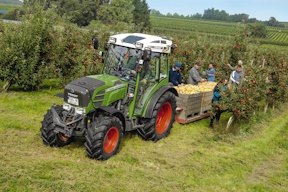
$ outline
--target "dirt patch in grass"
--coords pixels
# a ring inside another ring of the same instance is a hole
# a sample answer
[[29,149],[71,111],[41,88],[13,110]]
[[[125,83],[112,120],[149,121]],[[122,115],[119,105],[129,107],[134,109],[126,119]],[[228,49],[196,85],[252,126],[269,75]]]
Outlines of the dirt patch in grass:
[[[287,189],[288,178],[287,171],[285,167],[285,164],[287,167],[287,151],[274,157],[268,158],[264,160],[258,165],[254,166],[252,172],[247,175],[246,181],[250,184],[255,185],[253,186],[263,185],[270,188],[270,189],[274,187],[280,189],[284,190]],[[285,176],[286,173],[286,178],[282,176]]]

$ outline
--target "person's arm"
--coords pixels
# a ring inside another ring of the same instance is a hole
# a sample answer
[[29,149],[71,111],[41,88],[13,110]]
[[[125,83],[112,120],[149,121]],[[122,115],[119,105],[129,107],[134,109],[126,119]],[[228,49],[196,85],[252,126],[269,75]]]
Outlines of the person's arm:
[[173,83],[174,86],[178,86],[178,84],[175,77],[174,76],[172,68],[169,72],[169,81]]
[[227,66],[228,65],[230,69],[234,71],[235,69],[236,71],[236,66],[234,67],[232,67],[228,62]]
[[202,72],[202,76],[207,76],[209,72],[209,70],[206,70]]
[[179,71],[177,75],[177,81],[180,83],[178,84],[182,84],[183,83],[181,73]]
[[244,78],[245,72],[243,65],[242,68],[242,74],[240,80],[240,85],[242,85],[245,77]]
[[220,96],[220,92],[218,91],[216,92],[214,92],[214,96],[219,100]]
[[230,79],[231,81],[237,84],[239,84],[239,82],[237,82],[234,78],[235,71],[234,70],[231,74]]
[[192,70],[192,76],[193,80],[195,80],[197,82],[201,82],[202,78],[200,76],[198,71],[194,70]]
[[209,71],[208,76],[215,76],[215,69],[213,67],[213,69]]

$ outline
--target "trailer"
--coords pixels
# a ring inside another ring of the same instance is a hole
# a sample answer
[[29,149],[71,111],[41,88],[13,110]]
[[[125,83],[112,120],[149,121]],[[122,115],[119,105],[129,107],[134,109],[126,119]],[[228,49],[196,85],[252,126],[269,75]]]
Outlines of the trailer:
[[184,94],[178,91],[178,95],[176,98],[176,106],[177,104],[176,112],[175,121],[181,124],[185,124],[193,122],[210,116],[212,107],[211,103],[213,96],[213,89],[216,85],[216,83],[208,83],[210,84],[208,90],[201,92],[190,94]]

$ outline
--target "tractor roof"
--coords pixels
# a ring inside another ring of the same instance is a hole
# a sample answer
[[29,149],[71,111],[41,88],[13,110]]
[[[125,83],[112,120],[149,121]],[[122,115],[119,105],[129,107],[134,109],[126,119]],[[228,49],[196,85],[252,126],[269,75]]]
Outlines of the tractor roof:
[[162,52],[166,53],[170,53],[171,49],[172,41],[170,40],[165,39],[161,37],[138,33],[127,33],[125,34],[120,34],[114,35],[109,37],[109,43],[118,45],[126,47],[135,48],[143,50],[147,48],[149,48],[154,52],[158,52],[162,53]]

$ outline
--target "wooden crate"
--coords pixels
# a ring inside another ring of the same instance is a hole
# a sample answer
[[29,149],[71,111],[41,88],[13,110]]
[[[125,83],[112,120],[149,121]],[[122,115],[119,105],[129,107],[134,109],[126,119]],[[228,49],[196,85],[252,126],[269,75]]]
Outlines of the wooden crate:
[[201,107],[201,115],[203,115],[210,112],[211,110],[211,102],[214,94],[213,91],[208,91],[210,92],[204,92],[203,95]]
[[[182,108],[186,110],[191,110],[201,108],[201,104],[203,93],[199,93],[195,94],[188,95],[184,94],[179,94],[179,97],[176,97],[176,102],[177,106]],[[199,105],[200,103],[200,107]]]
[[178,116],[178,113],[175,117],[175,121],[181,124],[185,124],[189,123],[205,118],[210,116],[210,113],[208,112],[206,113],[205,113],[201,115],[197,115],[192,117],[186,118],[182,118]]
[[178,105],[182,107],[183,106],[185,106],[190,103],[193,102],[197,101],[202,100],[203,93],[198,93],[194,94],[190,94],[192,95],[184,94],[179,94],[178,98],[177,96],[176,98],[177,102],[177,107]]
[[179,107],[183,109],[176,115],[176,121],[181,123],[181,122],[185,124],[187,121],[192,122],[191,119],[193,119],[196,117],[200,116],[201,110],[201,105],[202,101],[203,93],[198,93],[196,94],[187,95],[185,94],[179,94],[179,97],[176,97],[177,105],[177,107]]

